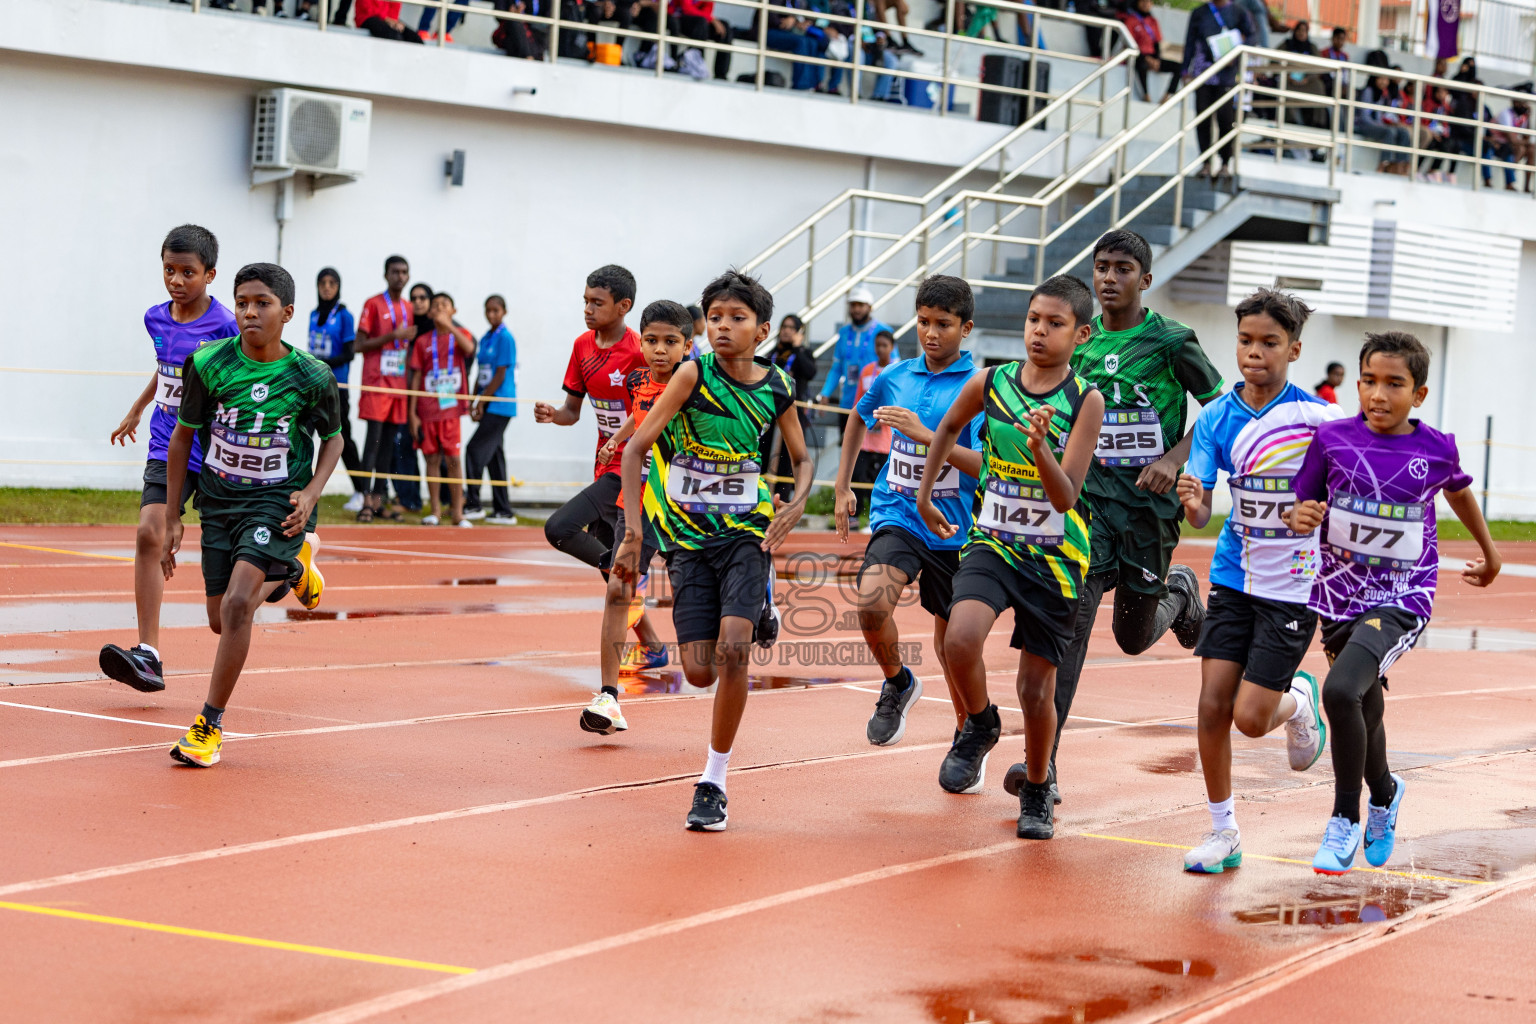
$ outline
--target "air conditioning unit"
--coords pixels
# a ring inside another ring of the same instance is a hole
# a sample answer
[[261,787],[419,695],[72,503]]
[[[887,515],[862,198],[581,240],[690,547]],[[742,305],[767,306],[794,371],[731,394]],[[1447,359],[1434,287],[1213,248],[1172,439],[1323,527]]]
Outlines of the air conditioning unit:
[[300,172],[314,174],[316,187],[357,179],[366,171],[372,103],[368,100],[285,88],[262,91],[256,98],[252,156],[253,182],[270,181]]

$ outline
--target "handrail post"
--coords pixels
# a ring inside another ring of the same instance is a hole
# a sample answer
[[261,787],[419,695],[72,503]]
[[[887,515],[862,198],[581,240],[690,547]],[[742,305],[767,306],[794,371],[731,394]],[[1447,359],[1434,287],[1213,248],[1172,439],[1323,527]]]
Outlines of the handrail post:
[[945,0],[945,22],[946,28],[943,44],[942,62],[944,83],[940,106],[940,116],[946,116],[952,87],[950,83],[953,70],[952,63],[952,40],[955,33],[955,26],[954,22],[956,9],[955,0]]
[[330,0],[318,0],[319,12],[320,12],[319,23],[319,30],[323,32],[326,31],[329,23],[330,13],[329,8]]
[[[1232,151],[1231,169],[1232,187],[1235,194],[1239,171],[1242,148],[1242,134],[1244,118],[1244,94],[1242,86],[1246,82],[1248,63],[1248,52],[1245,48],[1239,55],[1237,80],[1234,100],[1236,104],[1233,133],[1231,141]],[[1214,133],[1213,137],[1219,135],[1219,122]]]
[[1280,86],[1275,108],[1276,124],[1276,135],[1274,148],[1274,162],[1278,165],[1282,164],[1283,154],[1283,148],[1280,136],[1284,133],[1286,97],[1289,91],[1288,86],[1288,75],[1282,71],[1278,78]]
[[561,22],[560,4],[557,0],[553,4],[551,10],[552,21],[548,38],[547,60],[552,64],[558,63],[560,26]]
[[1177,136],[1176,157],[1177,162],[1174,207],[1174,225],[1182,224],[1186,162],[1185,153],[1188,130],[1188,104],[1181,102],[1179,106],[1179,123]]
[[1419,165],[1419,139],[1422,113],[1423,85],[1422,81],[1414,80],[1414,98],[1410,144],[1410,160],[1409,179],[1415,181]]
[[1121,145],[1117,148],[1111,183],[1107,187],[1112,191],[1111,200],[1111,229],[1121,228],[1120,221],[1121,200],[1123,193],[1123,179],[1125,168],[1125,146]]
[[665,47],[667,28],[668,3],[664,0],[658,0],[657,7],[657,28],[655,72],[658,79],[663,77],[665,69],[666,51]]
[[856,236],[856,223],[857,200],[851,196],[848,201],[849,222],[848,227],[847,264],[846,275],[850,276],[854,273],[855,259],[855,247],[859,249],[859,259],[863,259],[863,249],[862,240]]
[[968,264],[971,241],[970,203],[967,201],[962,203],[963,208],[962,217],[962,232],[960,276],[964,281],[969,279]]
[[770,14],[767,2],[762,2],[757,5],[759,11],[757,48],[755,76],[755,88],[756,92],[762,92],[765,87],[766,36]]
[[1336,180],[1336,170],[1339,160],[1339,138],[1340,118],[1342,113],[1341,98],[1345,71],[1341,69],[1332,76],[1334,93],[1330,119],[1330,146],[1328,158],[1329,174],[1328,184],[1330,188],[1334,187]]
[[1046,238],[1048,234],[1048,218],[1047,214],[1048,206],[1043,203],[1040,207],[1039,228],[1034,286],[1038,286],[1044,279],[1044,267],[1046,256]]
[[811,223],[807,231],[807,258],[806,281],[806,306],[811,305],[814,295],[813,280],[816,256],[815,241],[815,223]]
[[195,14],[200,13],[201,0],[192,0],[192,13]]
[[1346,64],[1341,69],[1339,77],[1344,86],[1339,100],[1338,113],[1340,118],[1348,117],[1345,128],[1345,149],[1343,171],[1347,174],[1352,166],[1354,143],[1354,99],[1354,65]]
[[1474,171],[1474,177],[1472,187],[1474,191],[1478,190],[1485,171],[1491,177],[1492,170],[1490,161],[1485,165],[1483,144],[1485,136],[1484,122],[1482,119],[1483,95],[1479,92],[1475,94],[1477,106],[1474,115],[1477,119],[1477,124],[1474,135],[1474,149],[1472,154]]
[[1492,445],[1493,415],[1488,415],[1485,422],[1484,459],[1482,481],[1483,485],[1481,495],[1481,509],[1485,521],[1488,514],[1488,500],[1490,488],[1491,455]]

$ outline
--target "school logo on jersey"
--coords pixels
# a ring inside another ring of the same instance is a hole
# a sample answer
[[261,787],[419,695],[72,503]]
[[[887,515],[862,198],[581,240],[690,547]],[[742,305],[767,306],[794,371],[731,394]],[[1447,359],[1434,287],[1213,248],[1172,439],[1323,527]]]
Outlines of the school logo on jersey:
[[623,385],[623,379],[624,375],[622,370],[615,370],[609,374],[610,384],[615,387],[619,387]]
[[252,386],[251,392],[252,400],[257,402],[264,401],[268,396],[269,392],[268,385],[264,383],[257,383]]
[[1421,481],[1426,479],[1429,473],[1429,465],[1427,460],[1421,457],[1416,457],[1409,461],[1407,468],[1409,475],[1415,479]]
[[1113,353],[1105,356],[1104,363],[1106,373],[1112,374],[1117,372],[1119,360],[1118,353]]
[[271,536],[270,531],[267,527],[262,526],[256,528],[253,532],[253,539],[256,544],[264,546],[268,544]]

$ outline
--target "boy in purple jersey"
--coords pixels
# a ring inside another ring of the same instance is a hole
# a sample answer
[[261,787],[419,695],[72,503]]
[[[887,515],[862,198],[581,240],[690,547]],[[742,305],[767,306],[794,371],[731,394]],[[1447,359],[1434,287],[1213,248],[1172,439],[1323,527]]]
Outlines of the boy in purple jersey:
[[[218,244],[214,234],[199,226],[188,224],[170,230],[161,247],[163,280],[171,301],[148,309],[143,320],[155,347],[157,370],[113,434],[110,442],[125,445],[134,440],[144,410],[153,402],[148,459],[145,469],[135,553],[135,598],[138,628],[138,645],[126,650],[110,643],[102,648],[99,657],[100,669],[109,677],[146,693],[164,690],[163,668],[157,647],[164,578],[159,564],[164,542],[168,444],[181,405],[183,364],[201,345],[240,333],[231,312],[206,292],[215,278]],[[202,462],[201,442],[194,440],[177,509],[182,510],[196,489]]]
[[[1367,862],[1380,868],[1391,856],[1406,781],[1388,770],[1383,719],[1385,674],[1395,660],[1412,647],[1430,618],[1438,568],[1434,498],[1439,491],[1482,549],[1482,558],[1467,563],[1461,577],[1476,588],[1490,585],[1502,564],[1470,486],[1472,478],[1461,469],[1455,439],[1409,417],[1426,398],[1430,354],[1414,336],[1400,332],[1368,334],[1360,355],[1359,416],[1320,424],[1293,485],[1297,503],[1287,518],[1290,530],[1304,535],[1323,524],[1321,566],[1308,603],[1321,616],[1324,648],[1331,662],[1322,697],[1332,731],[1331,751],[1335,776],[1335,805],[1312,866],[1319,874],[1340,875],[1351,869],[1363,839]],[[1368,818],[1363,834],[1358,814],[1362,782],[1371,790]]]

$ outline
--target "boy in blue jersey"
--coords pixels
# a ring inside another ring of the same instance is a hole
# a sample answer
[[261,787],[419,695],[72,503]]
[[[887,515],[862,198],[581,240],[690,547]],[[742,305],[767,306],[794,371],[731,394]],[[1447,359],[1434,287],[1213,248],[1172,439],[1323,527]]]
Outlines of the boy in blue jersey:
[[1208,609],[1194,653],[1203,659],[1198,718],[1198,744],[1212,826],[1199,845],[1184,855],[1184,871],[1210,874],[1241,865],[1242,852],[1231,787],[1231,727],[1255,739],[1285,724],[1290,767],[1308,770],[1323,752],[1326,735],[1316,678],[1298,669],[1313,636],[1317,615],[1306,606],[1319,566],[1318,532],[1294,534],[1283,518],[1296,501],[1292,483],[1320,423],[1343,417],[1342,409],[1287,382],[1287,367],[1301,355],[1301,330],[1312,310],[1294,297],[1265,287],[1237,305],[1237,361],[1244,381],[1203,409],[1194,428],[1187,471],[1178,479],[1177,492],[1188,520],[1196,529],[1209,522],[1218,469],[1228,474],[1233,506],[1219,537],[1211,570]]
[[[215,235],[198,225],[185,224],[170,231],[161,245],[162,278],[171,300],[148,310],[143,321],[155,347],[157,370],[110,438],[115,445],[133,442],[144,410],[154,402],[135,551],[134,584],[139,643],[127,650],[110,643],[101,648],[98,665],[107,676],[145,693],[165,689],[159,645],[160,612],[165,583],[159,564],[164,541],[168,445],[181,403],[184,360],[203,344],[240,333],[231,312],[206,292],[216,276],[218,245]],[[202,462],[202,445],[194,440],[177,508],[182,510],[195,491]]]
[[487,518],[481,504],[481,484],[483,475],[488,469],[493,480],[507,480],[508,474],[503,442],[505,430],[516,413],[516,377],[517,353],[515,339],[504,323],[507,310],[504,297],[494,293],[485,300],[484,312],[489,328],[479,343],[476,388],[477,399],[470,408],[471,419],[479,424],[465,451],[467,475],[471,482],[465,493],[465,517],[470,520],[483,519],[494,525],[517,525],[506,484],[492,484],[493,513]]
[[922,693],[922,684],[901,660],[893,612],[906,586],[917,580],[921,606],[934,617],[934,649],[945,674],[959,727],[967,715],[942,651],[952,598],[952,582],[969,529],[980,467],[980,415],[965,425],[935,485],[934,500],[949,521],[960,526],[955,536],[946,539],[933,534],[917,512],[916,495],[933,433],[975,369],[970,354],[960,347],[973,328],[974,297],[968,284],[957,277],[934,275],[921,282],[916,296],[916,327],[921,355],[895,362],[881,372],[857,404],[845,430],[836,484],[835,518],[838,535],[845,543],[859,502],[850,485],[866,428],[891,427],[891,455],[876,477],[869,497],[871,536],[858,579],[858,606],[861,630],[885,678],[866,736],[873,745],[893,745],[901,740],[911,708]]

